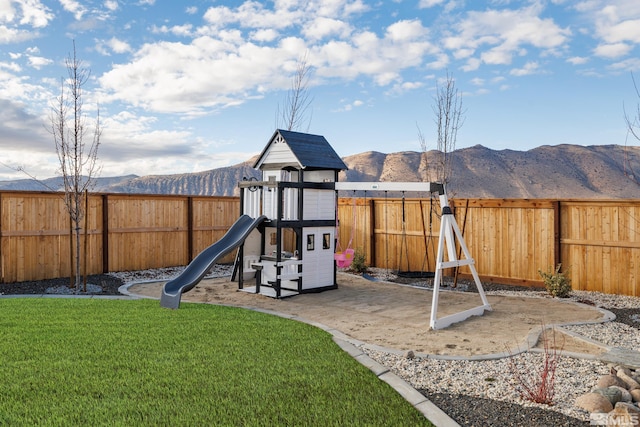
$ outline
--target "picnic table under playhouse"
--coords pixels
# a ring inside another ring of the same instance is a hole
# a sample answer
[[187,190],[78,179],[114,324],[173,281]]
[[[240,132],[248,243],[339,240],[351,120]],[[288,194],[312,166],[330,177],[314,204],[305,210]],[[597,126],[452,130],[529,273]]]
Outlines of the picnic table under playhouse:
[[[250,178],[239,182],[241,216],[220,241],[216,242],[196,257],[179,277],[165,284],[161,300],[161,306],[178,309],[181,294],[190,290],[202,279],[216,261],[233,250],[237,250],[234,274],[240,290],[280,298],[305,293],[325,291],[338,288],[337,269],[347,267],[353,259],[353,249],[349,246],[343,250],[336,250],[337,211],[338,191],[409,191],[437,193],[443,214],[437,254],[431,315],[431,328],[439,329],[490,309],[472,259],[449,207],[444,185],[436,183],[414,182],[338,182],[338,173],[348,168],[323,136],[282,130],[276,130],[254,164],[254,168],[261,171],[261,179]],[[437,310],[439,288],[443,269],[464,265],[469,266],[479,291],[482,304],[475,308],[438,319]],[[454,236],[465,258],[458,259]]]

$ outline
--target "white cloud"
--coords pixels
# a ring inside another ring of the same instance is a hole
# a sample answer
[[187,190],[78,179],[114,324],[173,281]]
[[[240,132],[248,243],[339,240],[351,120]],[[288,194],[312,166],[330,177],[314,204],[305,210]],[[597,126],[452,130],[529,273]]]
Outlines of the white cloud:
[[351,29],[348,24],[340,20],[324,17],[318,17],[302,28],[303,34],[311,39],[318,40],[334,35],[345,37],[350,33]]
[[589,60],[589,58],[585,57],[576,56],[574,57],[568,58],[567,61],[568,62],[574,65],[582,65],[588,62]]
[[0,2],[0,44],[9,44],[29,40],[37,37],[38,33],[33,30],[46,27],[54,17],[49,8],[41,3],[39,0],[4,0]]
[[193,171],[211,169],[237,163],[250,157],[253,153],[226,152],[221,154],[215,148],[222,145],[231,145],[227,142],[218,142],[197,137],[188,129],[170,130],[157,128],[160,120],[155,117],[141,115],[128,111],[122,111],[104,120],[99,158],[104,161],[103,175],[108,176],[122,175],[134,171],[139,175],[180,173],[186,170]]
[[274,10],[268,10],[260,3],[248,1],[234,9],[224,6],[212,7],[207,10],[204,15],[204,19],[214,28],[220,28],[230,25],[239,25],[244,28],[262,28],[281,29],[289,27],[297,23],[302,22],[305,13],[302,9],[290,10],[287,8],[277,8]]
[[388,39],[396,42],[409,41],[422,38],[428,34],[428,31],[419,20],[415,19],[416,20],[405,20],[397,22],[389,26],[386,31]]
[[469,58],[471,59],[467,60],[466,64],[461,67],[462,70],[466,72],[470,72],[479,69],[480,66],[482,62],[480,59],[476,58]]
[[127,53],[132,51],[131,46],[125,41],[119,39],[113,36],[110,40],[95,40],[95,48],[101,55],[109,56],[113,53],[118,54],[122,54]]
[[87,11],[85,7],[76,0],[59,0],[64,9],[65,10],[74,15],[75,20],[81,20]]
[[[11,8],[11,3],[18,4],[20,11],[17,16],[19,16],[19,25],[27,25],[36,28],[46,27],[53,18],[53,15],[48,7],[44,5],[38,0],[8,0],[9,8]],[[1,11],[4,7],[0,9]]]
[[285,39],[276,47],[260,46],[245,42],[238,45],[235,34],[229,34],[229,41],[217,40],[207,37],[199,37],[190,44],[164,42],[145,45],[135,55],[134,62],[116,66],[100,78],[100,84],[106,92],[106,100],[119,100],[159,112],[175,112],[198,115],[210,110],[239,104],[253,96],[261,96],[256,92],[259,87],[273,88],[288,87],[289,79],[281,70],[287,60],[296,60],[299,52],[304,51],[304,45],[301,40]]
[[445,3],[445,0],[420,0],[418,6],[420,8],[430,8]]
[[360,100],[356,100],[351,102],[345,99],[341,99],[340,101],[343,105],[339,108],[335,110],[332,111],[335,112],[346,112],[351,111],[355,108],[361,107],[366,104],[365,103],[364,101]]
[[105,8],[108,10],[113,12],[114,11],[118,10],[119,6],[118,1],[116,0],[106,0],[104,3]]
[[438,53],[434,55],[435,59],[427,64],[426,65],[427,68],[436,70],[440,70],[445,68],[449,65],[450,61],[449,56],[445,53]]
[[383,38],[379,38],[374,32],[364,31],[353,35],[350,41],[330,41],[324,45],[311,48],[312,53],[311,57],[317,70],[316,74],[321,77],[351,79],[361,75],[371,76],[377,84],[383,86],[398,80],[400,71],[406,68],[419,66],[427,54],[438,54],[438,49],[429,42],[426,29],[417,21],[401,21],[388,27]]
[[193,24],[184,24],[182,25],[176,25],[170,27],[165,25],[161,26],[152,26],[151,31],[157,34],[171,34],[182,37],[191,37],[193,34]]
[[[19,64],[18,64],[14,62],[8,63],[4,63],[0,62],[0,70],[5,69],[10,71],[14,73],[18,73],[22,70]],[[2,74],[0,74],[0,83],[3,79],[4,81]],[[11,75],[7,75],[7,80],[10,76]]]
[[132,51],[130,45],[126,42],[117,38],[113,37],[107,43],[107,44],[111,49],[114,53],[118,53],[119,54],[128,52]]
[[40,178],[47,178],[55,174],[56,166],[55,148],[50,136],[45,129],[45,122],[42,117],[33,114],[26,111],[25,104],[8,99],[0,95],[0,137],[0,179],[26,179],[30,177],[23,172],[16,171],[21,167],[30,175]]
[[28,62],[30,66],[36,69],[40,69],[44,66],[51,64],[53,61],[47,58],[46,58],[39,56],[29,56],[28,58]]
[[635,7],[628,5],[608,5],[604,7],[595,14],[596,31],[596,35],[607,43],[615,43],[627,41],[636,43],[640,43],[640,8],[636,3]]
[[616,71],[629,71],[636,72],[640,71],[640,58],[628,58],[628,59],[614,63],[609,68]]
[[[454,51],[454,56],[464,58],[469,57],[473,53],[480,52],[476,55],[485,63],[507,65],[511,63],[514,55],[521,55],[525,50],[527,46],[536,47],[544,52],[550,52],[564,48],[572,32],[567,28],[562,28],[551,19],[540,17],[541,9],[535,5],[520,9],[510,9],[478,11],[469,11],[467,15],[456,27],[452,35],[446,37],[443,41],[445,47]],[[475,69],[479,65],[477,61],[468,61],[464,67],[467,71]]]
[[270,42],[275,40],[279,36],[278,32],[272,29],[259,29],[261,30],[254,31],[251,35],[251,39],[260,42]]
[[[385,86],[402,81],[400,74],[403,69],[419,66],[427,54],[439,51],[428,40],[428,30],[417,20],[403,20],[388,26],[381,37],[370,31],[362,31],[346,38],[350,30],[348,24],[335,19],[312,20],[320,26],[307,28],[315,38],[332,34],[345,39],[330,39],[324,44],[314,44],[294,35],[279,39],[278,28],[260,28],[265,22],[286,15],[299,15],[299,11],[281,8],[270,11],[256,3],[245,3],[235,9],[220,7],[210,8],[206,13],[206,19],[218,27],[214,35],[202,35],[189,43],[161,42],[143,45],[134,55],[131,63],[116,65],[99,79],[106,101],[120,100],[152,111],[180,113],[195,116],[242,103],[249,99],[263,96],[268,92],[289,87],[291,75],[300,56],[309,51],[309,63],[318,79],[351,79],[361,76],[369,76],[376,85]],[[247,36],[239,29],[223,28],[222,23],[241,22],[241,27],[254,28]],[[344,11],[345,2],[341,0],[323,4],[329,10]]]
[[512,69],[510,72],[511,75],[518,76],[524,76],[534,74],[536,74],[540,72],[539,64],[534,61],[530,61],[532,62],[527,62],[524,66],[524,67],[517,69]]
[[612,44],[608,44],[602,45],[597,46],[594,50],[594,54],[597,56],[607,58],[618,58],[624,56],[630,52],[634,47],[630,45],[625,43],[616,43]]

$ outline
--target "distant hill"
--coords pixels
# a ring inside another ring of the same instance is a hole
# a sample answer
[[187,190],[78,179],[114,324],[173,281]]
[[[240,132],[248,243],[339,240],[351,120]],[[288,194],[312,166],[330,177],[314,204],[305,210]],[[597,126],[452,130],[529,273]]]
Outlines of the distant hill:
[[[628,147],[613,145],[587,147],[574,145],[543,146],[527,151],[501,150],[497,151],[479,145],[457,150],[452,153],[452,174],[448,192],[460,198],[627,198],[640,199],[640,147]],[[245,177],[258,177],[260,173],[252,168],[255,158],[236,165],[202,172],[171,175],[131,176],[99,179],[96,191],[103,192],[161,194],[214,195],[229,196],[238,194],[237,183]],[[386,154],[377,152],[367,152],[342,158],[350,169],[340,174],[340,181],[426,181],[430,179],[425,170],[425,156],[432,167],[436,162],[438,153],[434,151],[424,153],[411,151]],[[0,181],[0,189],[23,190],[47,190],[33,180]],[[52,188],[60,189],[59,177],[44,181]]]
[[[456,150],[452,155],[452,174],[448,189],[450,193],[462,198],[640,198],[640,147],[627,147],[615,145],[585,147],[574,145],[543,146],[527,151],[502,150],[497,151],[478,145],[473,147]],[[425,172],[424,155],[432,167],[437,160],[437,152],[431,151],[426,153],[406,152],[386,154],[370,152],[344,158],[349,170],[339,178],[346,181],[427,181],[431,178]]]
[[[64,186],[62,177],[55,177],[42,180],[27,179],[0,181],[0,190],[29,191],[64,191]],[[123,181],[127,181],[138,177],[135,175],[127,175],[127,176],[96,178],[96,185],[93,191],[100,192],[107,191],[106,189]]]

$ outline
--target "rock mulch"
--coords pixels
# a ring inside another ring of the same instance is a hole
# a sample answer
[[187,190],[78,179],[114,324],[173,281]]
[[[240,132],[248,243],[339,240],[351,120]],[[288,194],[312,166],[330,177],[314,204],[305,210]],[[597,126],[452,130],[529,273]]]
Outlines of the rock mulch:
[[629,426],[640,425],[640,409],[639,405],[640,399],[640,373],[623,366],[611,367],[610,373],[599,377],[594,388],[578,397],[575,402],[576,406],[590,412],[590,420],[599,425]]

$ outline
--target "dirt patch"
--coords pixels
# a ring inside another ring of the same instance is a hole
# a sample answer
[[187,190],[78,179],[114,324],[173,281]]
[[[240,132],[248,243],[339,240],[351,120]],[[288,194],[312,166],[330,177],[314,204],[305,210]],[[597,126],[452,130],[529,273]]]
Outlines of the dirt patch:
[[[487,296],[492,309],[481,316],[475,316],[440,330],[430,330],[429,326],[432,292],[426,289],[411,287],[385,282],[371,282],[360,277],[347,274],[338,274],[338,289],[315,294],[305,294],[278,300],[237,290],[237,284],[226,278],[204,280],[190,292],[182,295],[182,302],[212,303],[271,310],[295,316],[333,328],[355,339],[368,343],[399,350],[413,350],[419,353],[468,356],[501,353],[507,349],[522,348],[529,334],[543,325],[549,326],[557,324],[593,321],[603,319],[603,314],[595,308],[551,298],[536,298],[505,296]],[[482,305],[478,293],[440,291],[437,318]],[[164,282],[135,284],[128,289],[131,293],[159,299]],[[580,352],[586,348],[572,349],[572,340],[565,340],[564,350]]]

